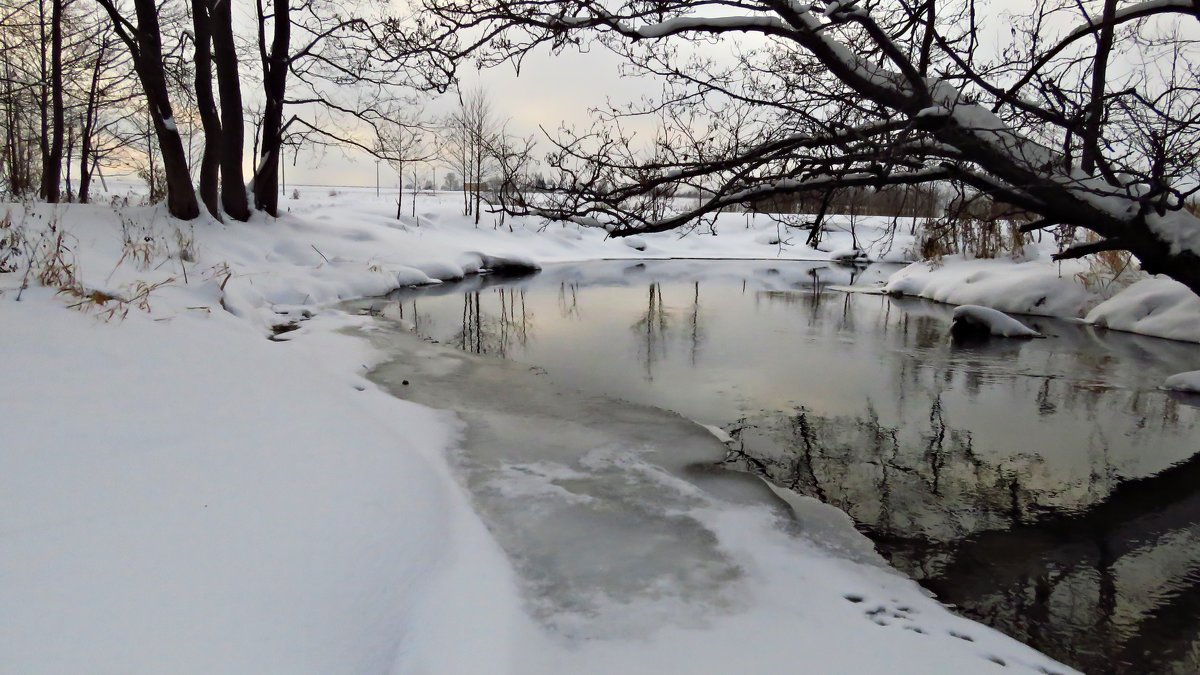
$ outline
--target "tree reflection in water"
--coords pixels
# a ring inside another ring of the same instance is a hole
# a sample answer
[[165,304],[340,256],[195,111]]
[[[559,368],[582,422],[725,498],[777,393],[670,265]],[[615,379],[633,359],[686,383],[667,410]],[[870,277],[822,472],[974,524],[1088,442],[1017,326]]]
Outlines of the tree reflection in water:
[[[461,328],[450,341],[462,350],[478,354],[487,354],[506,357],[514,344],[523,346],[527,343],[533,322],[533,314],[526,309],[525,290],[498,287],[463,294],[461,321]],[[483,295],[497,307],[497,311],[489,312],[485,309]]]
[[1200,470],[1197,398],[1173,397],[1155,389],[1162,367],[1197,363],[1195,348],[1036,319],[1050,338],[1033,342],[994,341],[953,349],[945,339],[950,309],[929,303],[834,292],[828,286],[850,282],[859,271],[817,264],[791,269],[778,262],[697,265],[679,261],[564,268],[512,285],[485,277],[399,295],[400,311],[422,334],[469,351],[512,358],[548,368],[556,379],[724,426],[736,440],[727,464],[842,508],[896,565],[963,612],[1088,672],[1200,672]]
[[[972,432],[954,427],[943,401],[960,380],[967,392],[980,393],[986,377],[900,363],[901,379],[908,382],[906,410],[925,409],[921,425],[882,424],[869,399],[858,416],[820,416],[802,405],[785,414],[770,412],[744,417],[729,430],[735,441],[727,463],[846,510],[892,563],[965,613],[1087,672],[1200,672],[1200,457],[1195,457],[1151,477],[1123,481],[1108,458],[1102,433],[1085,440],[1095,448],[1088,482],[1068,486],[1040,478],[1050,447],[986,460],[976,449]],[[1053,417],[1062,405],[1102,412],[1115,409],[1132,412],[1134,431],[1152,443],[1156,431],[1178,423],[1180,402],[1166,396],[1153,396],[1046,377],[1038,385],[1038,412]],[[904,319],[899,328],[917,336],[918,342],[930,336],[923,322]]]

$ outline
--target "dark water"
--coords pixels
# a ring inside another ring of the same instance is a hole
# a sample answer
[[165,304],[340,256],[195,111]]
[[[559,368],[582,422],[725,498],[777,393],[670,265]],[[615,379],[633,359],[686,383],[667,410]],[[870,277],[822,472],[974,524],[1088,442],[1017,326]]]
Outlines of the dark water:
[[526,362],[559,383],[668,409],[728,431],[734,438],[728,464],[841,507],[894,564],[963,612],[1087,672],[1200,673],[1200,398],[1172,396],[1156,388],[1169,373],[1200,368],[1200,346],[1095,330],[1069,322],[1028,318],[1049,339],[952,346],[946,338],[951,308],[931,303],[836,291],[832,286],[884,279],[891,268],[857,269],[806,263],[664,261],[652,263],[601,263],[553,268],[520,281],[479,278],[430,289],[399,292],[377,309],[414,324],[418,333],[465,350]]

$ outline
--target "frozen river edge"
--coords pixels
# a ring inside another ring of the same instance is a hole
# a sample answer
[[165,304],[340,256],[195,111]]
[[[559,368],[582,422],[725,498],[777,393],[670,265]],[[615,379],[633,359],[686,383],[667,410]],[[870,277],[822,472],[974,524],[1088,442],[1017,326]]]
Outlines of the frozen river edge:
[[515,649],[514,672],[763,672],[807,663],[818,672],[1003,672],[1006,668],[1043,673],[1073,671],[995,631],[951,613],[916,584],[889,567],[840,510],[716,466],[726,447],[704,427],[670,412],[561,388],[541,369],[470,354],[421,340],[384,319],[366,334],[385,358],[368,377],[395,396],[457,414],[459,435],[450,459],[455,475],[515,571],[521,606],[548,644],[540,649]]

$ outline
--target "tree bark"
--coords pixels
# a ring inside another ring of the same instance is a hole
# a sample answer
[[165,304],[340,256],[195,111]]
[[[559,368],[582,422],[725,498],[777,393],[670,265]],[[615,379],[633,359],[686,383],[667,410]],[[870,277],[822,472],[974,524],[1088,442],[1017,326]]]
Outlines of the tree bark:
[[162,58],[161,40],[156,3],[152,0],[134,0],[138,22],[137,40],[139,51],[135,64],[146,95],[162,158],[167,188],[167,200],[169,213],[178,219],[189,220],[196,218],[200,213],[188,166],[186,154],[175,121],[169,95]]
[[[163,63],[160,30],[155,0],[134,0],[137,23],[135,28],[122,16],[111,0],[97,0],[110,16],[118,34],[128,47],[148,104],[148,109],[159,145],[167,186],[167,201],[170,215],[188,221],[199,216],[200,210],[192,185],[185,151],[173,116]],[[134,35],[128,34],[132,28]]]
[[[196,98],[205,138],[199,177],[199,189],[200,197],[210,214],[221,221],[221,211],[219,195],[220,160],[223,153],[222,129],[212,90],[212,59],[210,19],[206,0],[191,0],[195,49],[195,62],[194,85]],[[224,5],[229,0],[220,0]]]
[[97,113],[98,87],[101,68],[104,61],[108,46],[106,42],[100,45],[93,69],[84,114],[81,121],[79,180],[78,202],[88,204],[90,197],[91,165],[92,141]]
[[60,199],[60,184],[65,126],[64,111],[62,67],[62,17],[64,0],[53,0],[51,12],[50,57],[51,134],[47,142],[47,150],[44,156],[42,171],[42,193],[48,203],[57,203]]
[[[273,216],[278,216],[278,188],[283,109],[288,63],[288,51],[290,40],[290,9],[288,0],[274,0],[273,39],[269,55],[264,54],[264,89],[265,99],[260,156],[253,183],[256,208],[265,211]],[[260,15],[260,22],[265,19]]]
[[242,165],[243,159],[244,135],[243,108],[237,54],[232,31],[231,0],[217,0],[209,15],[215,67],[220,97],[220,109],[223,144],[220,159],[221,183],[221,197],[225,212],[238,221],[249,220],[250,212]]

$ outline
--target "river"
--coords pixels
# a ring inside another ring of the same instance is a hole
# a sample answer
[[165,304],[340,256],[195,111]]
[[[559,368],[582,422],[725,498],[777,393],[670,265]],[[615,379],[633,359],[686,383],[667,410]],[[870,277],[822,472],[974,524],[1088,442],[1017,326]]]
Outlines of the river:
[[[555,266],[525,278],[474,277],[459,283],[398,291],[387,299],[363,303],[445,347],[506,360],[559,386],[629,402],[629,407],[603,413],[631,429],[644,422],[637,406],[654,406],[726,432],[731,441],[676,460],[678,470],[704,462],[749,473],[844,510],[890,563],[963,613],[1085,672],[1200,672],[1200,399],[1157,389],[1167,374],[1200,368],[1200,346],[1091,329],[1075,322],[1023,317],[1048,338],[955,345],[948,340],[949,306],[848,291],[887,277],[894,266],[846,267],[817,263],[677,261],[607,262]],[[672,583],[698,592],[737,572],[681,520],[658,534],[699,560]],[[668,574],[659,555],[625,559],[622,575]],[[598,527],[640,528],[635,508]],[[504,396],[503,375],[479,389],[479,398]],[[528,449],[521,465],[534,472],[547,452]],[[562,556],[558,544],[527,542],[529,551]],[[738,498],[752,499],[753,487],[714,486]],[[542,571],[557,569],[561,560],[527,560]],[[545,574],[546,588],[581,582]],[[464,403],[430,396],[421,402],[450,407]],[[532,449],[545,429],[530,429],[525,435]],[[625,486],[632,491],[661,488],[649,484]],[[672,434],[696,434],[682,423]],[[514,495],[492,491],[497,503]],[[546,612],[566,616],[562,606]]]

